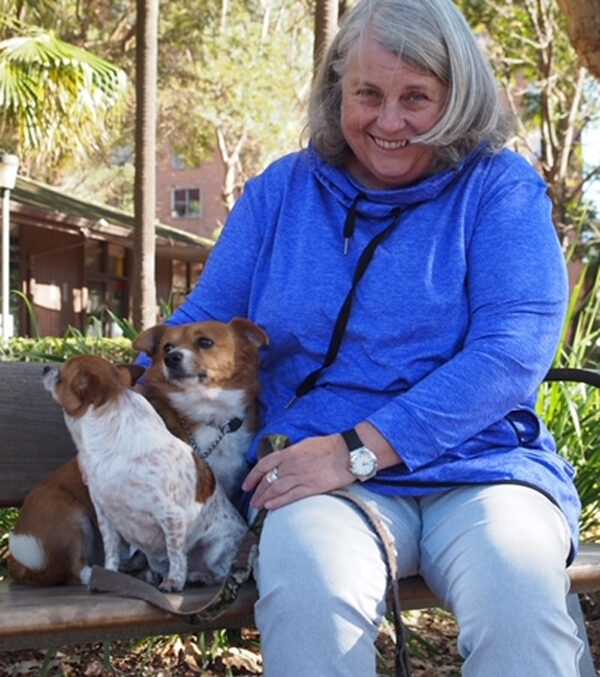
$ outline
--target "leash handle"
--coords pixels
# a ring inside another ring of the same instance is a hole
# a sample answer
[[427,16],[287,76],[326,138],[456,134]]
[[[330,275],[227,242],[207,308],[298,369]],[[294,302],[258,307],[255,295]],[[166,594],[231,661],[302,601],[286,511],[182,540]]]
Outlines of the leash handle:
[[392,594],[394,621],[396,636],[395,659],[395,669],[396,677],[410,677],[412,673],[408,651],[406,630],[402,621],[401,613],[402,609],[400,599],[397,560],[397,553],[390,533],[378,516],[366,503],[350,492],[344,489],[328,492],[332,495],[350,502],[361,512],[377,536],[382,547],[388,575],[388,584]]

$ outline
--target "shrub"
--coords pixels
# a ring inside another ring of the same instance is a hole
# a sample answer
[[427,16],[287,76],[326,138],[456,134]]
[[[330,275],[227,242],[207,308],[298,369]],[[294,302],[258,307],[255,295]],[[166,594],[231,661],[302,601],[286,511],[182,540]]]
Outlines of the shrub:
[[[583,538],[594,538],[600,523],[600,390],[583,384],[545,383],[541,389],[538,404],[538,410],[555,437],[559,451],[574,467],[577,473],[575,481],[583,506],[581,525]],[[585,367],[594,369],[598,367],[598,348],[600,341],[600,329],[598,322],[600,307],[600,271],[596,271],[591,283],[592,271],[587,268],[572,296],[563,338],[555,366],[560,367]]]

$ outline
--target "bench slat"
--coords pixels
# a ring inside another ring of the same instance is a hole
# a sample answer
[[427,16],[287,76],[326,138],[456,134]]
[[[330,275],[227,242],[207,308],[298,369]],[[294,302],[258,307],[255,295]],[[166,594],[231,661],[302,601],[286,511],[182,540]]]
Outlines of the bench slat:
[[37,483],[75,455],[76,450],[66,427],[60,407],[45,389],[42,382],[43,364],[0,362],[0,379],[2,391],[0,397],[0,439],[3,445],[0,478],[0,507],[20,506],[27,494]]
[[[38,588],[3,582],[0,586],[0,650],[5,651],[32,648],[48,648],[63,645],[182,633],[192,633],[201,630],[183,618],[169,614],[143,601],[101,593],[90,593],[82,586],[61,586]],[[246,583],[240,590],[237,600],[224,614],[201,625],[203,629],[254,627],[253,605],[258,597],[254,583]],[[596,590],[600,579],[600,545],[584,544],[577,560],[569,569],[572,584],[571,592],[584,592]],[[401,603],[404,610],[427,608],[442,605],[419,576],[403,579],[400,583]],[[186,589],[185,595],[188,602],[199,607],[209,601],[217,591],[215,587]]]
[[[160,610],[143,601],[101,593],[90,593],[82,586],[61,586],[42,588],[24,586],[3,582],[0,586],[0,650],[5,651],[33,648],[48,648],[63,645],[194,632],[194,627],[183,617],[179,617]],[[203,624],[203,629],[254,627],[252,612],[257,590],[250,583],[241,589],[238,598],[223,617]],[[186,593],[198,606],[209,601],[215,592],[214,588],[197,588]]]

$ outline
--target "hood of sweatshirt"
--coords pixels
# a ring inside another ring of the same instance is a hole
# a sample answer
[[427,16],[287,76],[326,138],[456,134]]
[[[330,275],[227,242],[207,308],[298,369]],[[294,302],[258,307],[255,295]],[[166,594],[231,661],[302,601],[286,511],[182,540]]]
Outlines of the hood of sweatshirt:
[[314,174],[324,187],[341,203],[349,210],[355,210],[361,216],[379,219],[386,218],[395,210],[402,209],[437,198],[461,174],[467,166],[474,163],[479,156],[485,152],[485,146],[480,147],[464,158],[460,164],[455,167],[439,172],[411,185],[383,191],[369,189],[352,176],[345,168],[335,167],[324,160],[312,144],[307,150]]

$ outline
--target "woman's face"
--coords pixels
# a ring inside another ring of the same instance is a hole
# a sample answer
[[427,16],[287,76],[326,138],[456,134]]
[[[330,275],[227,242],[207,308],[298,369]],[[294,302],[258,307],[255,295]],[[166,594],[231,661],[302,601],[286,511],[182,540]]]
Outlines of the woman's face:
[[435,148],[411,143],[411,137],[431,130],[442,116],[445,108],[448,87],[436,77],[415,69],[399,59],[396,55],[380,46],[374,39],[368,37],[351,51],[347,69],[342,79],[341,127],[344,137],[354,154],[347,163],[348,170],[367,187],[376,190],[388,189],[413,183],[431,172],[436,160]]

